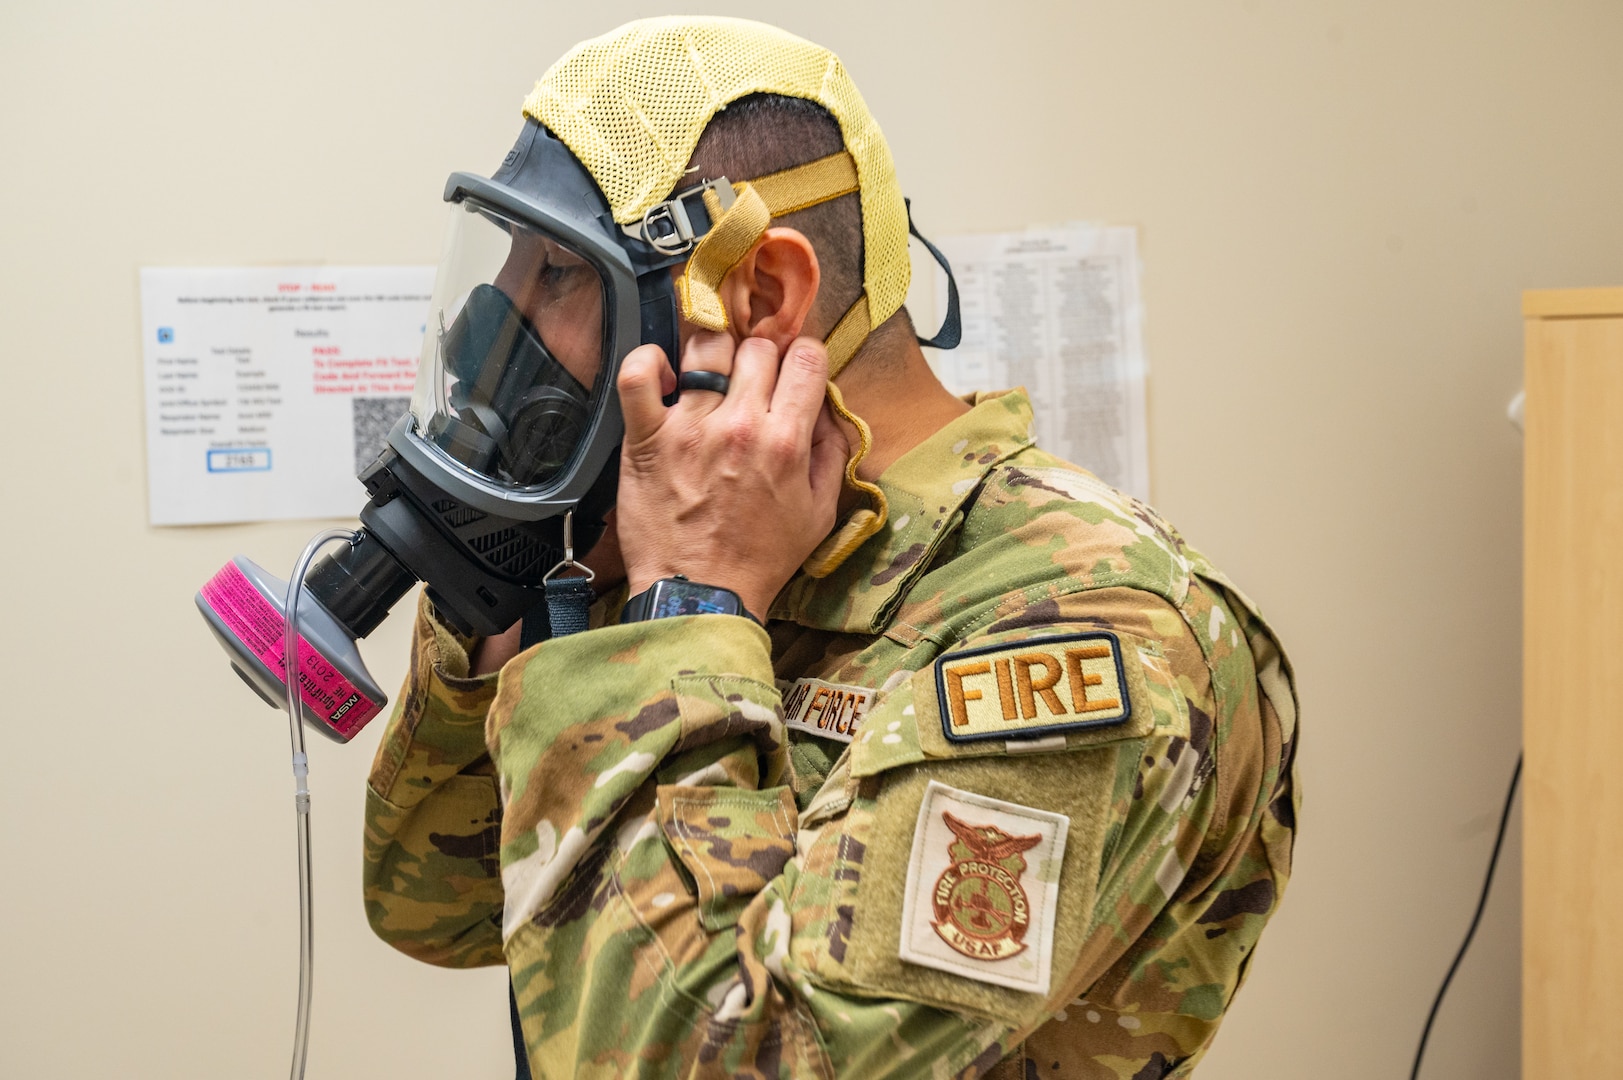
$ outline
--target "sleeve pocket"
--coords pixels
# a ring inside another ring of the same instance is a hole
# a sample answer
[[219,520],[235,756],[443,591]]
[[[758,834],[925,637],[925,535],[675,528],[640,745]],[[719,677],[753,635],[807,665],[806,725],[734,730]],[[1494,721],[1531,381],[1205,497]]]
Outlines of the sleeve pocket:
[[732,927],[751,898],[780,873],[794,853],[798,816],[792,791],[787,785],[760,790],[723,787],[661,785],[657,790],[659,823],[666,839],[690,877],[697,896],[701,926],[712,933]]

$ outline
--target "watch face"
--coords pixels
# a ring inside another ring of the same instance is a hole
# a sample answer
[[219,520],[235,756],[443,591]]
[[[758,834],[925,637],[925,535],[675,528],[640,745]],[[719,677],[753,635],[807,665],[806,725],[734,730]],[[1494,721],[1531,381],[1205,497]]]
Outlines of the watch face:
[[736,595],[725,589],[694,583],[667,579],[657,582],[649,617],[654,619],[685,615],[706,614],[738,614],[740,607]]

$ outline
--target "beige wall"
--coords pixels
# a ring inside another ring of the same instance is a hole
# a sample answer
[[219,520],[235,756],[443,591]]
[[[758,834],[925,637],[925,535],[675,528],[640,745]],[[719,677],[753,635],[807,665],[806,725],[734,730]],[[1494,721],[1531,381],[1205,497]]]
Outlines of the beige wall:
[[[1519,443],[1502,410],[1519,383],[1519,289],[1623,282],[1622,6],[1597,0],[1170,3],[773,3],[716,7],[777,21],[840,51],[884,123],[923,227],[941,234],[1077,219],[1138,224],[1143,233],[1156,502],[1270,611],[1293,653],[1304,703],[1306,801],[1296,880],[1203,1078],[1402,1076],[1432,992],[1468,919],[1518,740]],[[0,1074],[17,1077],[279,1077],[285,1071],[295,970],[292,829],[284,727],[234,679],[192,608],[191,592],[233,552],[285,569],[317,522],[171,530],[146,526],[137,267],[291,262],[422,263],[436,258],[445,174],[495,167],[517,129],[520,96],[564,46],[654,7],[627,3],[11,3],[0,9],[0,279],[10,391],[4,477],[4,869],[0,881]],[[358,905],[360,786],[381,723],[348,748],[313,747],[319,948],[312,1077],[510,1077],[501,975],[436,972],[399,958],[369,936]],[[1429,1078],[1516,1075],[1519,857],[1513,841],[1503,883],[1437,1032]],[[366,644],[379,679],[398,685],[407,626],[397,617]]]

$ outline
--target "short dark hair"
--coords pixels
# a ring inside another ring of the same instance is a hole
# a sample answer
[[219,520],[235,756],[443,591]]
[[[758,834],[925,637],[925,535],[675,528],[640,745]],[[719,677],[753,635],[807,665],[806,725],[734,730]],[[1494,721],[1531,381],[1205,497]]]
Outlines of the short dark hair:
[[[695,171],[681,188],[724,175],[735,181],[756,178],[828,156],[845,148],[839,123],[824,107],[810,100],[771,94],[750,94],[731,103],[717,113],[701,135],[689,164]],[[817,252],[822,282],[812,311],[827,332],[857,298],[864,285],[864,243],[859,194],[852,193],[776,219],[775,223],[795,228],[806,236]]]

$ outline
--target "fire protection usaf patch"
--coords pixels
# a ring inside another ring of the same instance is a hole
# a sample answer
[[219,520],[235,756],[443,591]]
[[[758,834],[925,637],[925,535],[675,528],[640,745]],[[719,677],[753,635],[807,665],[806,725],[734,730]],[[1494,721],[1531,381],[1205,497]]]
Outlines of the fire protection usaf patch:
[[942,819],[958,839],[948,847],[954,861],[938,878],[932,892],[934,915],[933,928],[951,948],[970,958],[999,960],[1014,956],[1026,948],[1024,939],[1029,928],[1030,902],[1020,881],[1027,867],[1023,854],[1043,841],[1043,835],[1010,836],[995,826],[969,824],[942,810]]
[[943,732],[949,741],[966,742],[984,739],[1026,739],[1068,731],[1112,726],[1126,722],[1132,713],[1123,666],[1118,636],[1105,630],[1036,638],[950,653],[937,660],[935,678]]
[[900,950],[901,959],[991,984],[1036,993],[1047,993],[1050,982],[1058,878],[1069,822],[1066,816],[963,791],[932,781],[925,792],[913,840],[903,907]]

